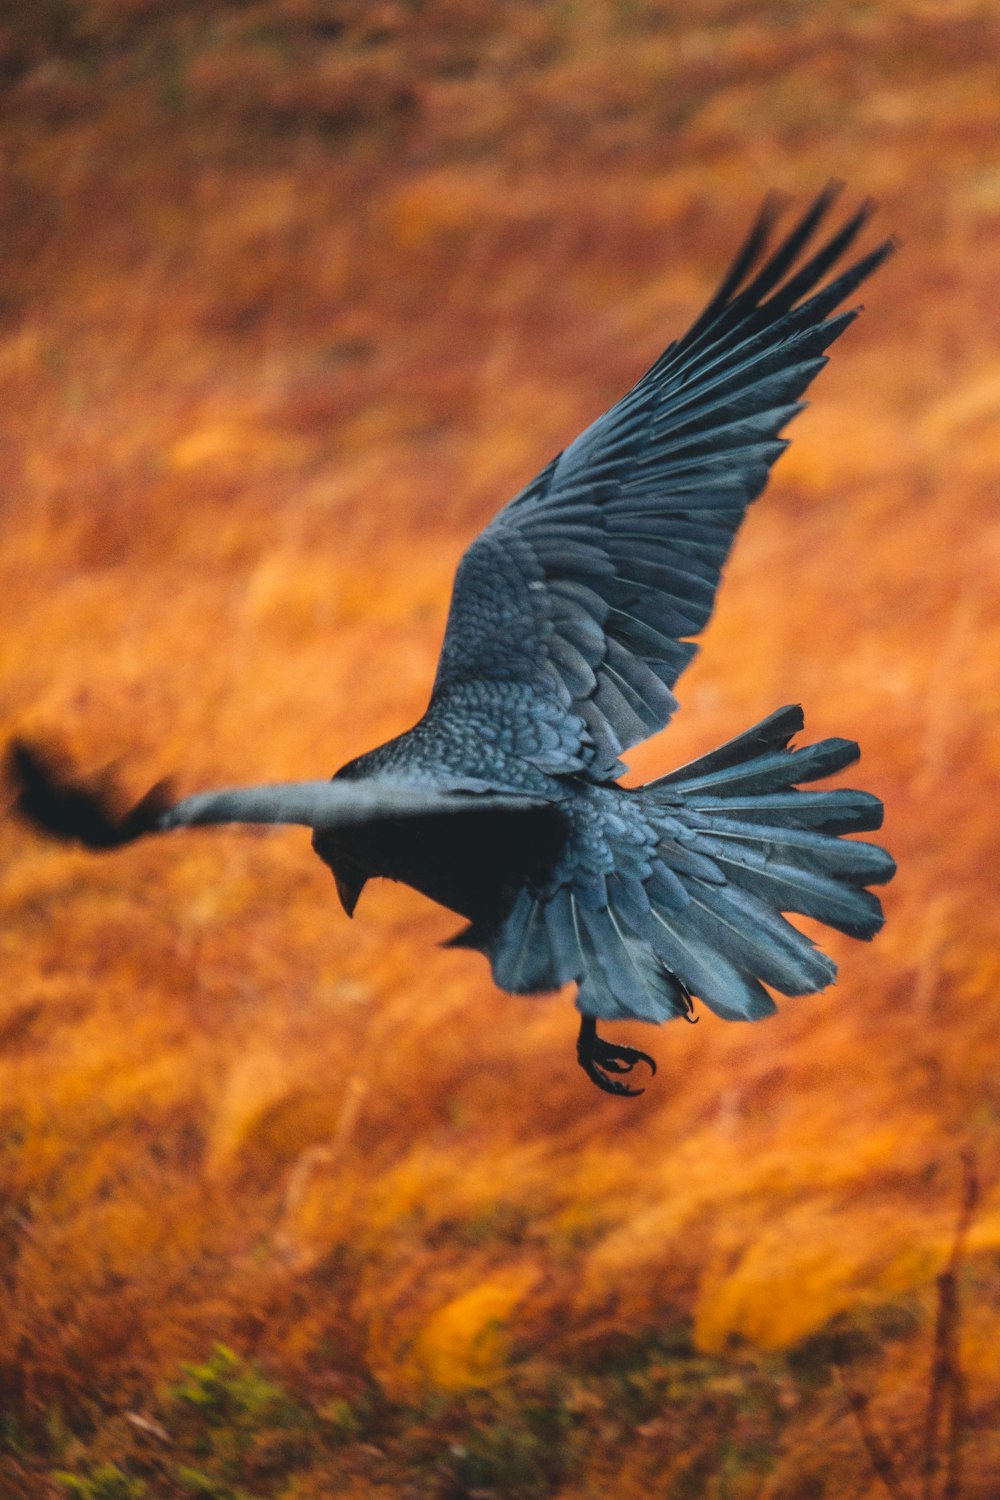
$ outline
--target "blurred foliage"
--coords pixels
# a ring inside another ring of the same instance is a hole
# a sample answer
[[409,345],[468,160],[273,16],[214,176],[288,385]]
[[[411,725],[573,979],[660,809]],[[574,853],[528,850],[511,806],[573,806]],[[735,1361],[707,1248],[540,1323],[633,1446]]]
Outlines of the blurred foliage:
[[934,1346],[935,1283],[952,1241],[961,1151],[974,1148],[983,1185],[962,1273],[963,1497],[990,1500],[1000,1471],[1000,1087],[995,1066],[1000,959],[997,901],[1000,363],[997,11],[979,0],[653,3],[444,0],[50,0],[0,9],[1,734],[59,735],[81,762],[118,765],[137,793],[168,772],[183,786],[323,774],[420,715],[432,677],[454,566],[470,535],[573,434],[617,397],[698,309],[766,190],[808,195],[832,175],[881,200],[875,233],[898,232],[904,249],[866,290],[867,312],[838,346],[764,500],[745,525],[675,725],[632,759],[641,778],[686,761],[784,702],[803,701],[811,735],[851,734],[864,746],[859,781],[886,799],[886,841],[900,862],[885,931],[870,949],[835,941],[841,983],[755,1029],[703,1022],[657,1034],[657,1082],[631,1105],[598,1097],[575,1067],[572,1006],[497,995],[475,957],[432,948],[454,925],[408,890],[371,889],[353,925],[342,921],[327,875],[295,833],[190,835],[95,860],[0,821],[0,1496],[39,1497],[587,1496],[863,1500],[886,1493],[858,1428],[858,1392],[885,1442],[917,1466]]
[[73,1475],[67,1472],[57,1471],[54,1476],[70,1495],[79,1497],[79,1500],[142,1500],[147,1493],[147,1486],[143,1480],[128,1478],[115,1464],[102,1464],[97,1466],[86,1476]]
[[[819,1403],[801,1378],[805,1362],[834,1367],[816,1339],[808,1355],[764,1358],[745,1349],[723,1359],[698,1354],[688,1329],[678,1326],[667,1336],[615,1337],[555,1369],[519,1362],[500,1383],[455,1394],[428,1391],[420,1400],[394,1401],[374,1385],[353,1397],[292,1399],[260,1369],[219,1345],[202,1364],[185,1366],[185,1378],[143,1401],[143,1412],[116,1416],[78,1446],[76,1472],[56,1471],[52,1477],[69,1493],[90,1500],[131,1500],[150,1493],[166,1497],[205,1496],[225,1500],[363,1491],[398,1485],[413,1497],[540,1497],[568,1491],[588,1473],[607,1474],[624,1458],[634,1483],[663,1483],[669,1495],[719,1494],[731,1500],[756,1494],[774,1468],[788,1422]],[[885,1309],[883,1349],[914,1334],[910,1324],[901,1329]],[[840,1339],[839,1361],[844,1353],[844,1327],[825,1336]],[[97,1457],[113,1449],[117,1464]]]

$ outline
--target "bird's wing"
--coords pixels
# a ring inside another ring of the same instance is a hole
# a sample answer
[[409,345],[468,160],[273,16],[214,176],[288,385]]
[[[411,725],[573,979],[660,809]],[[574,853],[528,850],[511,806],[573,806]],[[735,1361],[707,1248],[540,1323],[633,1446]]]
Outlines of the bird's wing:
[[460,815],[527,814],[552,810],[552,800],[527,794],[454,790],[374,776],[363,781],[308,781],[216,789],[175,800],[167,783],[159,783],[134,806],[128,806],[109,771],[84,776],[65,757],[24,741],[16,741],[7,749],[6,778],[15,791],[15,810],[35,826],[53,836],[94,849],[117,848],[144,835],[184,827],[239,823],[297,824],[323,830]]
[[872,212],[867,203],[809,254],[808,249],[838,192],[828,187],[776,247],[769,250],[778,209],[768,201],[713,298],[683,338],[671,345],[627,395],[585,431],[504,508],[468,549],[458,568],[433,699],[495,698],[509,737],[518,735],[510,714],[562,718],[554,749],[533,759],[555,774],[587,768],[592,776],[618,775],[617,755],[666,725],[676,706],[673,685],[698,648],[690,641],[709,621],[722,568],[747,507],[762,492],[771,465],[787,444],[778,434],[803,405],[798,399],[825,362],[824,352],[855,317],[858,309],[834,312],[895,247],[889,240],[828,280]]
[[225,788],[194,794],[172,805],[157,818],[157,830],[234,823],[298,824],[324,831],[403,821],[480,813],[524,813],[552,806],[552,799],[534,795],[493,791],[470,791],[416,784],[398,778],[374,776],[361,781],[343,780],[306,781]]

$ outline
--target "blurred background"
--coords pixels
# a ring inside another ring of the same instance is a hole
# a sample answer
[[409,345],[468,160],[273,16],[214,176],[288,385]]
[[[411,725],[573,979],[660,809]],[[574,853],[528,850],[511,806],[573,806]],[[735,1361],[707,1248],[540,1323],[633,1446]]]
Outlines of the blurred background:
[[[0,731],[57,739],[88,768],[109,764],[136,795],[167,773],[186,791],[219,782],[319,776],[420,717],[433,675],[455,564],[474,532],[571,437],[616,398],[702,307],[767,190],[803,203],[833,176],[880,204],[867,244],[895,232],[904,248],[864,289],[867,311],[837,346],[766,495],[744,527],[674,726],[630,757],[634,777],[663,773],[790,701],[804,704],[809,735],[860,739],[859,783],[886,800],[885,841],[899,861],[884,932],[871,947],[831,938],[841,982],[761,1025],[612,1029],[658,1056],[660,1072],[638,1101],[602,1097],[576,1067],[572,1003],[499,995],[478,956],[436,949],[456,921],[405,888],[370,886],[351,925],[303,832],[202,833],[93,858],[0,820],[0,1495],[114,1500],[174,1497],[756,1497],[995,1496],[1000,1475],[1000,921],[997,898],[1000,372],[998,12],[980,0],[694,0],[682,9],[645,0],[243,0],[44,0],[0,14],[0,615]],[[980,1191],[961,1255],[941,1290],[971,1172]]]

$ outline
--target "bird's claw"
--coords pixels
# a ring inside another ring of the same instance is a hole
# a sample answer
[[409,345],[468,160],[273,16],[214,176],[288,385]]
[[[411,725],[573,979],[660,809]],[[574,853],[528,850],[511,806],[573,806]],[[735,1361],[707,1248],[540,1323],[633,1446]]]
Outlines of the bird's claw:
[[654,1058],[639,1049],[610,1042],[597,1033],[595,1018],[583,1017],[578,1040],[578,1061],[593,1083],[605,1092],[615,1095],[633,1097],[643,1094],[643,1089],[629,1087],[609,1075],[630,1073],[638,1063],[646,1064],[654,1076],[657,1070]]

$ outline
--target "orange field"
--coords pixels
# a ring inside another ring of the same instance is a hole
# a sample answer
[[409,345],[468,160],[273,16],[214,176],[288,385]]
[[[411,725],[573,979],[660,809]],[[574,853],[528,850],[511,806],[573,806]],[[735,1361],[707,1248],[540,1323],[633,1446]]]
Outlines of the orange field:
[[[768,188],[802,202],[833,176],[880,203],[868,244],[893,231],[904,248],[865,289],[867,312],[837,346],[766,495],[743,529],[674,727],[630,758],[637,779],[670,769],[790,701],[804,704],[810,738],[843,733],[862,742],[861,784],[886,800],[886,843],[899,861],[884,931],[870,948],[834,938],[840,984],[763,1024],[612,1028],[657,1055],[660,1073],[638,1101],[602,1097],[576,1068],[572,1001],[500,995],[478,956],[437,948],[456,921],[404,887],[371,887],[350,924],[303,832],[199,832],[93,857],[0,819],[0,1495],[34,1500],[323,1500],[334,1497],[994,1500],[1000,1489],[1000,607],[1000,110],[997,9],[978,0],[694,0],[684,10],[646,0],[228,0],[46,0],[0,18],[1,730],[58,742],[90,769],[110,763],[136,795],[167,773],[186,791],[221,782],[320,776],[419,717],[427,699],[457,557],[494,510],[627,386],[698,311]],[[980,1193],[951,1276],[946,1271],[970,1173]]]

